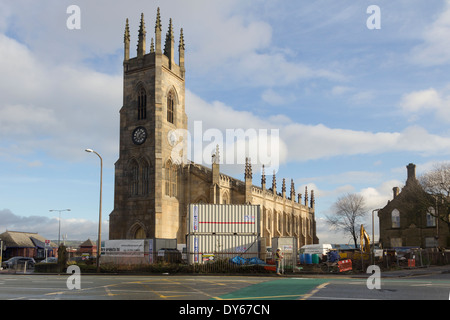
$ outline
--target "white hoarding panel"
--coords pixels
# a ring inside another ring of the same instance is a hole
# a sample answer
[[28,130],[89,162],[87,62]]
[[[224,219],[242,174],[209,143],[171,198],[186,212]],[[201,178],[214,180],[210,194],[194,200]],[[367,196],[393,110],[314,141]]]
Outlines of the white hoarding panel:
[[189,204],[188,228],[187,229],[189,234],[197,233],[214,234],[259,234],[260,216],[260,207],[252,205],[225,205],[203,204]]
[[136,256],[143,257],[145,252],[144,249],[145,244],[145,240],[109,240],[105,242],[105,256]]

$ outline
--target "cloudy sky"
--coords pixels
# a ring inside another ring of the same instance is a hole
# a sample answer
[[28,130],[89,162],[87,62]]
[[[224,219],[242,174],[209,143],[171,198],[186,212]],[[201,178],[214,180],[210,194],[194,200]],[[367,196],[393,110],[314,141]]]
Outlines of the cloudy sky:
[[[369,211],[384,206],[392,196],[392,187],[405,185],[407,163],[416,163],[418,175],[429,169],[433,163],[448,160],[450,151],[450,1],[436,0],[357,1],[349,0],[278,0],[228,1],[200,0],[130,1],[0,0],[0,231],[9,230],[37,232],[52,239],[58,238],[58,214],[49,210],[70,208],[71,212],[62,212],[62,231],[70,239],[95,239],[97,235],[99,189],[99,158],[83,151],[88,147],[102,154],[104,162],[103,237],[108,238],[108,217],[113,208],[114,163],[118,158],[119,111],[122,101],[123,34],[126,18],[130,19],[131,55],[134,56],[141,11],[145,14],[148,46],[153,33],[157,7],[161,8],[163,32],[167,31],[169,18],[173,19],[176,40],[183,27],[186,46],[186,107],[190,130],[195,121],[202,121],[203,129],[278,129],[280,134],[280,164],[276,181],[294,179],[297,192],[303,192],[305,186],[315,190],[317,227],[321,242],[349,242],[348,236],[331,233],[323,221],[337,198],[350,192],[365,195]],[[66,10],[71,4],[80,7],[80,29],[69,29],[66,22],[72,16]],[[373,13],[366,11],[373,3],[380,8],[380,29],[367,28]],[[242,167],[227,166],[224,172],[243,180]],[[254,184],[259,186],[259,170],[254,170]],[[370,229],[370,213],[365,226]]]

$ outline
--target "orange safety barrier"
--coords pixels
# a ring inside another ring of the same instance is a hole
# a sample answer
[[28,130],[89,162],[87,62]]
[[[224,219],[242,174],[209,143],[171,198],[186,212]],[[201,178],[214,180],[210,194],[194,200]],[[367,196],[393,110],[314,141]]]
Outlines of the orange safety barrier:
[[408,259],[408,267],[415,267],[415,259]]
[[341,272],[348,271],[352,270],[352,260],[348,259],[344,260],[342,260],[338,262],[339,270]]

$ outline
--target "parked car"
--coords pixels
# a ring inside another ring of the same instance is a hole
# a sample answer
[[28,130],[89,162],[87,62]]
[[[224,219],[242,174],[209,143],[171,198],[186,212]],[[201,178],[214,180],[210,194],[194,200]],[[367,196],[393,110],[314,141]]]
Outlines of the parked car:
[[54,257],[47,257],[47,258],[39,262],[42,263],[56,263],[58,262],[58,258]]
[[23,265],[26,263],[27,263],[27,267],[31,267],[32,269],[34,267],[36,263],[34,259],[33,258],[17,256],[18,257],[13,257],[8,260],[4,262],[3,261],[2,267],[5,268],[10,268],[14,267],[18,265]]

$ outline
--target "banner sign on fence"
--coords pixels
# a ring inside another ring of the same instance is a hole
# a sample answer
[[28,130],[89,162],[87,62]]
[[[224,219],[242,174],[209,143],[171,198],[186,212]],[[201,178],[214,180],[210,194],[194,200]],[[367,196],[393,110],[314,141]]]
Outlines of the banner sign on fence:
[[153,263],[153,239],[149,239],[148,242],[149,240],[149,263]]
[[144,246],[145,240],[110,240],[105,242],[105,256],[125,256],[144,257]]
[[194,204],[193,211],[193,231],[196,232],[198,231],[198,206],[195,206]]

